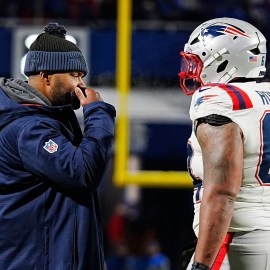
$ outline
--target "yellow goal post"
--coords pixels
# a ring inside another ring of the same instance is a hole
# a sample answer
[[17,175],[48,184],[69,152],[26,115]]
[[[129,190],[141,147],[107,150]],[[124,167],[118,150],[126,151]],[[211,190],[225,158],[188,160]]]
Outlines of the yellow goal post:
[[120,187],[131,184],[134,184],[145,187],[169,187],[192,188],[192,183],[190,177],[186,171],[148,171],[144,170],[134,171],[129,171],[129,161],[130,157],[129,146],[129,130],[128,103],[128,99],[131,86],[131,46],[132,24],[132,0],[118,0],[117,5],[117,36],[116,79],[116,88],[118,100],[118,107],[116,123],[115,151],[114,156],[114,170],[113,181],[116,186]]

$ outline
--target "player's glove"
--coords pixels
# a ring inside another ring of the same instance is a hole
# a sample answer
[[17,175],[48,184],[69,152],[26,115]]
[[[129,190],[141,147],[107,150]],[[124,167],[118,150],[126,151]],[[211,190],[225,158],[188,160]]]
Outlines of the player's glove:
[[209,267],[201,263],[195,262],[192,264],[192,266],[191,270],[211,270]]
[[180,256],[179,265],[179,269],[177,270],[186,270],[191,260],[193,254],[195,250],[197,241],[197,238],[187,244],[183,249]]

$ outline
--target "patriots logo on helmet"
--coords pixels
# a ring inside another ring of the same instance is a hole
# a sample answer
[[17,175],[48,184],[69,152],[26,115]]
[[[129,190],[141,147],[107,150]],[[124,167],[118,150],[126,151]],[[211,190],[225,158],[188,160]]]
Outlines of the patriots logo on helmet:
[[44,144],[43,149],[45,149],[47,152],[52,153],[56,152],[58,148],[58,146],[54,141],[50,139],[49,141],[45,142],[45,146]]
[[250,38],[250,36],[246,34],[245,33],[244,31],[231,25],[226,26],[224,25],[212,25],[202,30],[201,35],[201,36],[206,37],[215,37],[223,35],[229,35],[240,36]]

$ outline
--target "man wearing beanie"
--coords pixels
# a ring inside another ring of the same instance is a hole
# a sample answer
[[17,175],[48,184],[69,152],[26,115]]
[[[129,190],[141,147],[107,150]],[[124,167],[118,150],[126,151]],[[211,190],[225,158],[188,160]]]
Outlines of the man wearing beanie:
[[[1,150],[0,161],[0,270],[21,270],[105,270],[104,261],[102,231],[97,193],[97,189],[107,165],[113,144],[115,111],[113,106],[104,102],[98,93],[91,89],[86,88],[83,78],[88,72],[87,64],[81,51],[77,46],[65,39],[66,29],[57,23],[52,23],[45,27],[44,33],[40,34],[31,46],[26,58],[25,73],[28,77],[28,83],[18,79],[0,78],[0,146]],[[83,135],[73,110],[83,106],[84,122]]]

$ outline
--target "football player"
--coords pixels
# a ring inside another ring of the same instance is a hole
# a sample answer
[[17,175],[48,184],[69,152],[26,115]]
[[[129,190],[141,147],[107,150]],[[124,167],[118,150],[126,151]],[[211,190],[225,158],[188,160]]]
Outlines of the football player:
[[216,18],[203,23],[193,31],[181,54],[182,59],[180,75],[180,85],[186,94],[192,95],[190,110],[190,117],[192,121],[192,133],[188,142],[188,169],[194,184],[194,216],[193,227],[198,239],[195,252],[187,269],[255,270],[270,269],[270,138],[270,83],[260,80],[266,75],[266,40],[263,34],[255,27],[247,22],[232,18]]

